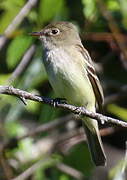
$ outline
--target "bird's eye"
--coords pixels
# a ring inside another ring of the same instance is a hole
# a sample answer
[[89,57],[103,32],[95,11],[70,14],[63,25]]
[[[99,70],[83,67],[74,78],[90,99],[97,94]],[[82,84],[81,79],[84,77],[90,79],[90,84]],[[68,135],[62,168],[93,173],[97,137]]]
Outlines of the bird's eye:
[[59,29],[52,29],[51,34],[51,35],[55,35],[59,34],[60,30],[59,32]]

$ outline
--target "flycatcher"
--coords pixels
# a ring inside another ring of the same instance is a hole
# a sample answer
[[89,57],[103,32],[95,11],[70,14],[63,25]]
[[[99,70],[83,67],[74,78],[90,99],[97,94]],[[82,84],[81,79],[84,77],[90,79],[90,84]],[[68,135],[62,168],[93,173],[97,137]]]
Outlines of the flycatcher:
[[[101,110],[104,98],[102,88],[98,79],[96,75],[94,67],[91,59],[87,51],[83,46],[77,30],[75,26],[71,23],[67,22],[53,22],[47,26],[39,32],[34,32],[30,34],[34,36],[38,36],[41,41],[43,45],[44,51],[44,57],[43,62],[48,75],[49,80],[53,89],[58,97],[65,98],[68,103],[78,106],[84,106],[87,110],[91,111],[96,112],[96,104]],[[91,153],[92,159],[96,166],[101,166],[105,165],[106,161],[106,157],[103,148],[101,138],[99,132],[98,126],[98,122],[94,119],[87,117],[82,117],[83,124],[87,137],[89,148]]]

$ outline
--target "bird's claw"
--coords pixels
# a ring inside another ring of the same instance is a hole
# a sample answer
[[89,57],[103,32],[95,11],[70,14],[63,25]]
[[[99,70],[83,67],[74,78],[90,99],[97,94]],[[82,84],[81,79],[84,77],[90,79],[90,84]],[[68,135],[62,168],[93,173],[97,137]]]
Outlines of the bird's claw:
[[52,103],[55,108],[58,104],[66,104],[67,103],[65,98],[56,98],[52,100]]
[[19,99],[24,103],[22,104],[27,105],[27,101],[26,101],[25,97],[20,96]]
[[[81,113],[82,107],[76,107],[73,112],[74,114],[78,114],[79,116],[83,113]],[[77,112],[78,111],[80,112]]]

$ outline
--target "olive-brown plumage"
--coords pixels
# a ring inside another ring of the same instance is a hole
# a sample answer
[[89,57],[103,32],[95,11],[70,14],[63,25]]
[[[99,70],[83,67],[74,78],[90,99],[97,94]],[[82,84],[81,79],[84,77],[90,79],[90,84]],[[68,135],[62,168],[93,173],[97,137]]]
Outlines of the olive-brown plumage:
[[[77,30],[75,25],[71,23],[67,22],[53,22],[47,26],[39,32],[32,33],[33,36],[38,36],[42,42],[44,50],[44,56],[43,60],[45,68],[47,72],[49,80],[57,96],[67,99],[68,103],[79,106],[84,106],[88,110],[96,112],[96,104],[101,110],[103,102],[103,91],[101,87],[100,83],[96,75],[94,67],[91,59],[87,51],[83,46]],[[87,136],[89,148],[91,153],[92,159],[96,166],[105,165],[106,161],[106,157],[103,148],[99,132],[98,125],[97,121],[88,117],[81,117],[82,119],[84,128]]]

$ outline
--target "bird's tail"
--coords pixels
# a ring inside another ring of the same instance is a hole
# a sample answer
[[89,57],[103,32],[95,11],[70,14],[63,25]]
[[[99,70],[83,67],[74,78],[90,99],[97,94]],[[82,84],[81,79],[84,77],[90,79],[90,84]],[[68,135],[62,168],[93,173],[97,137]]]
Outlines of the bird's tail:
[[87,117],[83,117],[83,124],[87,138],[88,144],[91,154],[92,159],[96,166],[102,166],[106,165],[106,155],[105,155],[103,147],[101,138],[99,132],[98,126],[98,122],[95,120]]

